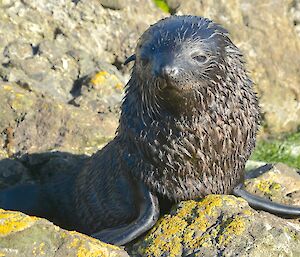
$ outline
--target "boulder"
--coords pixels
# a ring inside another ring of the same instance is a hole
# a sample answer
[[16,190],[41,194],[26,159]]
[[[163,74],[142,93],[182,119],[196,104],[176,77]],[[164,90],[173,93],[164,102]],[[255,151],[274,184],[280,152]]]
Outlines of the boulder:
[[128,254],[122,249],[118,247],[106,244],[100,241],[74,231],[68,231],[61,229],[45,219],[31,217],[19,212],[7,211],[0,209],[0,256],[11,257],[29,256],[44,257],[50,256],[65,257],[65,256],[72,257],[128,257]]
[[0,152],[2,158],[13,156],[20,156],[26,153],[37,153],[57,150],[83,154],[92,154],[103,146],[114,137],[114,132],[118,125],[118,119],[116,115],[108,111],[102,114],[81,108],[55,100],[50,96],[46,96],[24,88],[16,84],[4,82],[0,82],[0,135],[2,152]]
[[[298,219],[284,219],[262,211],[257,211],[251,208],[245,200],[233,196],[223,195],[208,195],[206,198],[195,201],[186,201],[174,206],[171,212],[160,219],[158,223],[150,231],[146,236],[127,249],[132,256],[171,256],[175,257],[184,256],[199,256],[203,257],[218,256],[254,256],[258,257],[273,256],[300,256],[300,224]],[[274,165],[267,165],[248,173],[247,188],[254,193],[260,192],[264,192],[270,199],[289,204],[300,204],[300,197],[299,190],[300,176],[296,171],[281,164]],[[251,188],[258,188],[258,190],[251,190]]]

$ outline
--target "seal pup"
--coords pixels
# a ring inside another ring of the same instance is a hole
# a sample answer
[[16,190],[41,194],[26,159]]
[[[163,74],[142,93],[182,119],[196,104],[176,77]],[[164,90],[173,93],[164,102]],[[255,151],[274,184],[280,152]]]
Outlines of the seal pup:
[[5,208],[19,210],[32,215],[44,216],[64,227],[77,230],[93,236],[105,242],[122,245],[136,238],[152,227],[158,219],[160,210],[158,198],[162,196],[174,202],[182,200],[201,198],[209,194],[235,194],[244,197],[252,206],[281,215],[300,215],[300,208],[281,205],[251,195],[242,188],[245,164],[254,149],[259,122],[259,111],[258,102],[246,70],[241,52],[231,41],[227,31],[219,25],[208,19],[195,16],[174,16],[162,20],[151,26],[140,38],[135,53],[126,62],[134,61],[131,78],[126,86],[126,93],[121,109],[120,123],[114,139],[106,146],[91,157],[81,171],[68,176],[61,174],[42,184],[21,186],[3,191],[1,195],[1,206]]

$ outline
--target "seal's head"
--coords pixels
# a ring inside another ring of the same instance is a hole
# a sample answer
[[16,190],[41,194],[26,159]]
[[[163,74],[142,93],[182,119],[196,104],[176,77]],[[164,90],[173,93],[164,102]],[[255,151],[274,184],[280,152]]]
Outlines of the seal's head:
[[[208,19],[195,16],[174,16],[162,20],[150,27],[141,37],[137,46],[135,55],[128,59],[128,61],[135,60],[134,72],[144,93],[147,92],[148,96],[156,96],[156,100],[152,97],[156,102],[154,105],[167,107],[169,109],[179,111],[181,115],[183,111],[191,111],[186,107],[180,111],[179,106],[187,105],[191,108],[195,107],[191,99],[191,94],[197,95],[201,91],[210,86],[228,81],[233,81],[240,78],[236,78],[227,70],[241,70],[243,66],[240,53],[228,37],[228,33],[224,28]],[[246,73],[243,71],[238,73],[245,79],[242,83],[249,83]],[[173,101],[177,102],[175,107]],[[230,86],[237,84],[238,83],[234,83]],[[182,103],[178,105],[178,101]]]

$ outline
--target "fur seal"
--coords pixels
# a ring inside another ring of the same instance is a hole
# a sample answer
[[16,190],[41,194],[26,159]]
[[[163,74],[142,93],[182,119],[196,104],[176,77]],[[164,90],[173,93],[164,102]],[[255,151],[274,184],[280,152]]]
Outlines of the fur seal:
[[134,239],[152,227],[158,219],[160,210],[158,198],[165,197],[174,202],[182,200],[200,198],[210,194],[235,194],[244,197],[252,206],[279,214],[300,215],[300,208],[277,205],[266,200],[252,196],[242,188],[245,164],[254,148],[259,124],[259,110],[257,98],[252,88],[252,83],[245,68],[242,54],[229,38],[228,32],[219,25],[208,19],[195,16],[174,16],[162,20],[151,26],[140,38],[135,53],[126,62],[135,61],[131,78],[126,87],[126,95],[122,104],[120,122],[115,138],[101,150],[92,156],[80,172],[68,176],[60,174],[46,183],[38,185],[25,185],[3,191],[0,196],[2,207],[49,218],[58,224],[68,228],[75,229],[107,242],[122,245]]

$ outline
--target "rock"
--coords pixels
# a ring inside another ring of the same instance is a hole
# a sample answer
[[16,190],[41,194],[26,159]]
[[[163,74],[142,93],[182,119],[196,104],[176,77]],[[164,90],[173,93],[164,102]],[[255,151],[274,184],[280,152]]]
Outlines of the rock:
[[117,73],[110,73],[105,70],[101,70],[88,75],[84,78],[76,86],[72,92],[74,98],[69,102],[72,104],[79,107],[82,109],[91,110],[96,113],[101,114],[105,114],[109,112],[114,113],[119,113],[120,108],[120,104],[122,100],[123,96],[123,84]]
[[8,156],[18,155],[19,156],[28,153],[36,153],[56,150],[61,151],[66,151],[70,153],[92,154],[106,144],[114,135],[115,130],[118,124],[118,120],[115,114],[111,113],[103,113],[101,116],[94,112],[78,108],[74,106],[57,101],[49,96],[46,97],[25,89],[15,84],[4,83],[0,83],[0,107],[1,111],[0,116],[0,135],[5,145],[2,145]]
[[125,251],[118,247],[109,245],[87,236],[73,231],[67,231],[59,228],[47,220],[28,216],[19,212],[5,211],[0,209],[0,256],[10,257],[21,256],[45,256],[70,257],[74,256],[81,257],[87,256],[92,257],[124,257],[129,255]]
[[121,1],[101,1],[95,0],[65,1],[49,0],[37,1],[19,0],[17,1],[1,1],[0,32],[0,64],[0,78],[9,82],[17,82],[23,85],[28,85],[31,90],[53,96],[64,102],[69,102],[73,97],[71,93],[74,83],[78,80],[97,70],[98,61],[114,64],[121,69],[125,58],[133,53],[138,38],[143,31],[163,15],[151,0],[133,1],[125,4]]
[[[127,249],[129,253],[134,256],[203,256],[254,256],[258,257],[271,256],[300,256],[300,221],[281,218],[262,211],[257,211],[251,208],[243,199],[232,196],[220,195],[209,195],[203,199],[196,201],[189,201],[181,202],[172,209],[171,213],[164,216],[146,236]],[[270,190],[275,190],[282,197],[287,194],[294,200],[288,201],[282,201],[287,203],[300,204],[299,200],[300,176],[296,171],[279,164],[270,169],[271,165],[263,167],[250,173],[249,176],[256,176],[263,173],[262,177],[247,180],[247,188],[250,188],[250,184],[257,184],[256,181],[265,181],[266,177],[272,178],[274,187],[267,185],[262,182],[261,186],[268,194]],[[280,190],[290,183],[293,184],[288,188]]]
[[280,164],[263,166],[263,167],[247,174],[248,179],[245,181],[246,189],[251,193],[271,199],[272,201],[279,202],[290,205],[300,205],[300,173],[297,173],[297,169],[291,168],[286,165],[278,163]]
[[125,8],[125,3],[123,1],[119,0],[100,0],[101,5],[104,7],[109,8],[115,10],[119,10]]
[[300,78],[299,74],[300,60],[300,42],[299,38],[295,32],[294,24],[291,20],[291,6],[298,6],[300,2],[291,0],[277,1],[270,0],[264,1],[255,0],[250,2],[246,0],[239,0],[221,1],[217,3],[214,1],[181,1],[179,8],[177,8],[177,14],[191,14],[203,16],[210,18],[218,22],[228,29],[236,45],[244,52],[251,75],[255,83],[260,99],[263,114],[264,122],[263,132],[274,135],[278,135],[283,132],[288,132],[295,131],[300,124],[300,106],[299,102],[300,96]]
[[294,26],[295,24],[295,29],[299,36],[300,36],[300,1],[298,0],[296,0],[292,2],[291,8],[290,12],[291,10],[291,15],[293,20]]

